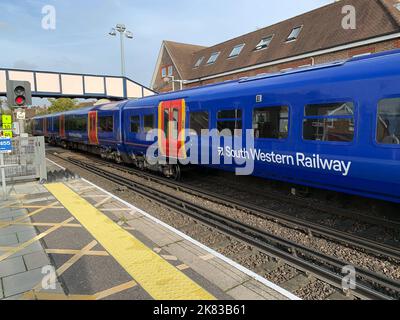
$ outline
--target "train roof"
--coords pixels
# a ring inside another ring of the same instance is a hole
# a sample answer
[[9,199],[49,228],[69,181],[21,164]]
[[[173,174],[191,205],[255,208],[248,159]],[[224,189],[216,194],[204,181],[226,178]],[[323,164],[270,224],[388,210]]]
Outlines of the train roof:
[[[151,96],[135,100],[131,100],[108,103],[98,106],[93,106],[81,109],[77,109],[62,113],[66,115],[71,114],[82,115],[94,110],[108,110],[117,111],[122,108],[127,109],[134,109],[146,107],[156,107],[162,101],[181,99],[191,99],[200,101],[215,97],[222,98],[234,95],[245,95],[263,88],[286,86],[297,86],[307,82],[312,81],[319,83],[332,79],[336,79],[344,81],[350,81],[373,76],[379,76],[396,72],[400,74],[400,49],[388,51],[354,58],[346,60],[300,68],[284,72],[272,73],[223,82],[184,90]],[[54,114],[46,116],[54,116],[58,114]]]
[[265,74],[252,77],[247,77],[236,80],[232,80],[224,82],[168,93],[151,96],[137,100],[129,101],[124,108],[138,108],[146,106],[157,106],[159,102],[178,99],[187,98],[200,101],[209,99],[215,97],[224,98],[224,96],[243,95],[250,93],[250,89],[259,90],[259,88],[278,87],[281,85],[292,86],[300,85],[309,81],[314,81],[318,83],[333,79],[348,81],[361,79],[366,77],[379,76],[395,72],[400,73],[400,49],[357,57],[351,59],[322,64],[281,72]]

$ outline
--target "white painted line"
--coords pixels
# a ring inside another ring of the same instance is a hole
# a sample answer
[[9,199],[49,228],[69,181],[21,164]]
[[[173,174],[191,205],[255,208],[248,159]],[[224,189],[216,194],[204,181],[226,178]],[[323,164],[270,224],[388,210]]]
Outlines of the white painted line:
[[[151,220],[156,223],[162,226],[188,241],[199,247],[230,265],[257,281],[261,283],[291,300],[301,300],[300,298],[259,275],[234,261],[210,248],[169,225],[156,218],[144,211],[138,208],[122,199],[107,191],[93,183],[83,178],[80,179],[91,185],[115,199],[124,204],[133,210],[135,210]],[[46,159],[64,170],[66,169],[64,168],[53,161]]]

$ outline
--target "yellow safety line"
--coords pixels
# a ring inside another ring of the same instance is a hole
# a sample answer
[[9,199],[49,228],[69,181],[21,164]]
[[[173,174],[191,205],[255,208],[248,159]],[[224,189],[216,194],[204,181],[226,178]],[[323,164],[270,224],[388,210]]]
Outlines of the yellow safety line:
[[[38,206],[31,205],[33,206],[26,205],[28,206],[24,205],[19,205],[17,206],[11,206],[8,208],[13,209],[35,209],[42,208],[45,206],[41,206],[37,205]],[[64,209],[64,207],[60,206],[53,206],[52,209]]]
[[6,259],[16,253],[20,251],[29,246],[35,242],[38,241],[46,236],[51,233],[59,229],[65,225],[74,220],[75,219],[71,217],[63,222],[51,228],[37,236],[23,243],[19,246],[18,247],[14,247],[6,252],[6,253],[0,256],[0,262]]
[[64,273],[74,264],[88,252],[98,244],[97,241],[93,241],[85,247],[70,259],[61,266],[56,272],[58,276],[60,276]]
[[46,185],[46,187],[62,204],[92,235],[116,260],[155,300],[211,300],[216,298],[209,293],[187,276],[154,252],[128,232],[118,225],[80,196],[62,183]]
[[132,288],[138,285],[137,284],[135,281],[131,281],[124,284],[105,290],[94,295],[93,297],[95,297],[95,300],[100,300],[115,294]]
[[117,286],[97,293],[93,295],[66,295],[61,293],[39,292],[32,290],[23,294],[22,300],[45,300],[49,301],[78,300],[100,300],[108,297],[115,294],[119,293],[137,286],[137,283],[134,281],[130,281],[128,282]]
[[[13,223],[13,225],[29,226],[44,227],[50,227],[60,224],[58,223],[26,223],[20,222],[18,223]],[[81,228],[83,227],[79,224],[67,224],[62,227],[71,228]]]
[[102,206],[104,204],[111,199],[113,198],[110,196],[107,197],[101,201],[95,204],[95,207],[98,208]]
[[0,224],[0,229],[3,228],[13,225],[27,219],[28,218],[41,212],[50,208],[51,208],[57,204],[58,204],[58,200],[57,202],[53,202],[52,204],[45,206],[41,207],[40,209],[36,210],[31,213],[16,220],[4,223],[5,224]]
[[[59,268],[56,271],[57,276],[59,277],[64,273],[71,267],[81,258],[88,252],[98,244],[97,241],[92,241],[92,242],[79,251]],[[32,290],[34,293],[39,292],[41,291],[42,287],[42,285],[40,281]]]
[[96,300],[95,296],[89,295],[67,295],[58,293],[42,292],[31,291],[24,293],[20,300],[34,300],[55,301],[60,301],[71,300],[75,301],[82,300],[86,301],[87,300]]
[[[80,253],[81,251],[82,250],[77,250],[59,249],[47,249],[44,251],[48,254],[70,255],[75,255]],[[89,252],[85,252],[84,255],[89,256],[109,256],[108,252],[104,251],[87,251]]]

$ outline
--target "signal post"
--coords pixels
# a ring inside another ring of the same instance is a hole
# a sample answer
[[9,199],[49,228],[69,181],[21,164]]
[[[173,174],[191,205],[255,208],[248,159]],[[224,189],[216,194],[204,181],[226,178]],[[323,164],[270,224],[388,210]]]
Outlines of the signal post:
[[[8,105],[13,111],[14,121],[18,123],[19,129],[19,135],[25,134],[25,110],[27,106],[32,104],[32,97],[31,86],[30,82],[26,81],[21,81],[7,80],[7,99]],[[11,132],[11,138],[12,136],[12,130]]]

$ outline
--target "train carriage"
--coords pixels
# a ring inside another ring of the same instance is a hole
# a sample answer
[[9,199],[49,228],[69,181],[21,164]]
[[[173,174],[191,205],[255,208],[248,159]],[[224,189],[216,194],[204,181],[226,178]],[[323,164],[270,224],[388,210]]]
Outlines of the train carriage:
[[[201,164],[224,170],[234,170],[242,166],[234,163],[254,159],[254,169],[250,173],[256,176],[391,201],[400,202],[400,91],[397,84],[400,80],[400,51],[397,50],[325,65],[293,70],[285,73],[270,74],[149,97],[113,105],[120,118],[116,123],[114,113],[113,132],[98,141],[100,146],[113,146],[113,138],[118,136],[118,153],[123,161],[131,162],[141,167],[146,167],[145,154],[152,142],[157,141],[160,153],[168,160],[175,158],[183,160],[191,156],[191,144],[186,144],[189,130],[198,134],[195,138],[200,144],[200,157],[211,160],[213,154],[209,151],[218,149],[219,162]],[[168,163],[161,167],[165,175],[177,176],[179,166],[172,166]],[[153,141],[148,141],[145,136],[152,128],[163,134]],[[225,146],[226,134],[238,137],[238,143],[232,146]],[[215,140],[201,130],[214,130],[219,133]],[[246,130],[250,130],[253,139],[247,139]],[[88,144],[87,137],[82,136],[81,143]],[[213,140],[211,146],[204,143]]]

